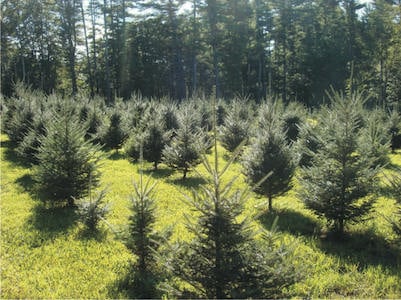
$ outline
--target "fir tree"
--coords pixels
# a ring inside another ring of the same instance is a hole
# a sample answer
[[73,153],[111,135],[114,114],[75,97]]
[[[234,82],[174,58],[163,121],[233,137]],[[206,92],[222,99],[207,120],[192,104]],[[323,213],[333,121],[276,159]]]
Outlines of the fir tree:
[[163,161],[168,165],[173,168],[183,171],[183,179],[185,179],[190,168],[200,163],[201,159],[201,154],[205,151],[207,147],[205,144],[205,135],[201,130],[196,123],[196,120],[190,112],[184,109],[179,116],[179,128],[173,132],[174,137],[171,142],[163,151]]
[[38,164],[38,160],[37,153],[38,155],[38,150],[41,144],[41,139],[46,133],[46,124],[48,116],[43,115],[35,121],[32,127],[25,136],[16,149],[17,154],[26,162],[33,165]]
[[77,204],[78,208],[78,213],[82,222],[87,228],[91,232],[96,232],[98,225],[101,220],[105,220],[106,215],[110,212],[110,205],[104,201],[107,192],[106,188],[98,193],[94,198],[90,192],[87,200],[84,198],[79,200]]
[[129,219],[129,231],[127,243],[128,247],[137,258],[130,281],[136,297],[149,299],[159,297],[158,293],[157,286],[162,277],[161,271],[158,265],[158,256],[156,253],[163,237],[154,230],[156,205],[154,196],[155,182],[152,183],[149,177],[145,182],[141,172],[139,182],[133,182],[134,192],[130,197],[132,206],[131,209],[132,213]]
[[225,115],[224,124],[220,128],[220,139],[222,144],[228,151],[233,152],[240,144],[248,139],[250,132],[249,112],[245,109],[249,104],[244,101],[240,101],[236,100],[231,105],[229,109]]
[[115,110],[111,115],[109,121],[110,121],[108,126],[107,127],[103,129],[103,133],[101,139],[105,146],[109,148],[114,149],[118,152],[118,150],[127,138],[127,135],[122,125],[122,118],[121,111]]
[[[279,251],[274,246],[267,251],[260,251],[254,240],[253,231],[247,218],[240,220],[239,216],[243,213],[243,205],[247,198],[247,191],[233,190],[234,178],[226,184],[222,183],[223,177],[238,153],[236,153],[231,161],[220,169],[217,150],[216,129],[214,129],[214,164],[210,164],[205,156],[202,160],[208,175],[203,177],[208,183],[202,186],[199,191],[193,190],[192,195],[185,198],[199,215],[198,221],[194,224],[189,224],[188,229],[195,237],[189,242],[183,243],[174,254],[171,264],[174,275],[189,283],[196,291],[195,297],[204,297],[212,299],[257,297],[266,298],[277,296],[276,292],[294,282],[297,277],[297,273],[293,267],[281,260]],[[276,268],[276,272],[272,272],[272,268]],[[285,256],[289,253],[282,252]]]
[[371,209],[375,199],[372,193],[377,183],[377,177],[378,169],[373,167],[374,163],[370,155],[363,151],[359,137],[361,133],[361,109],[364,99],[361,94],[356,93],[346,97],[339,93],[334,93],[331,97],[332,105],[330,109],[325,109],[318,122],[321,127],[319,139],[323,141],[322,148],[314,155],[312,167],[302,168],[300,181],[302,186],[300,197],[305,202],[306,206],[314,211],[320,216],[324,216],[337,234],[343,234],[346,222],[353,222],[361,220]]
[[401,148],[401,115],[396,111],[398,110],[393,109],[390,113],[388,123],[389,121],[389,129],[391,137],[391,147],[392,153],[396,153],[395,152],[396,149]]
[[308,167],[312,165],[314,156],[317,152],[322,146],[322,141],[320,140],[320,136],[318,132],[319,129],[313,121],[308,121],[310,122],[306,122],[300,127],[299,138],[295,146],[295,150],[298,155],[298,162],[299,166],[304,167]]
[[139,128],[130,138],[125,145],[125,149],[128,156],[134,160],[138,160],[140,156],[140,151],[141,145],[143,148],[143,158],[147,161],[152,162],[155,170],[157,170],[158,165],[162,159],[162,154],[163,150],[166,146],[169,139],[170,133],[166,131],[163,123],[160,117],[156,115],[154,115],[153,119],[149,121],[148,125],[139,132]]
[[359,142],[361,146],[361,152],[362,152],[371,157],[372,163],[372,167],[381,166],[387,165],[390,161],[388,154],[389,154],[390,144],[390,137],[388,125],[382,112],[378,110],[373,111],[367,111],[365,119],[365,126],[361,129],[359,137]]
[[[291,182],[295,169],[294,161],[291,150],[286,141],[285,135],[278,126],[275,126],[274,120],[268,127],[259,130],[253,142],[245,152],[242,159],[243,170],[249,182],[256,185],[255,191],[268,197],[269,210],[273,209],[272,201],[274,197],[282,194],[289,190],[292,186]],[[269,173],[270,174],[264,181],[259,184],[258,183],[265,178]]]
[[40,140],[40,145],[37,156],[39,163],[36,172],[36,178],[38,182],[40,190],[51,200],[56,201],[67,200],[71,206],[76,198],[80,198],[86,195],[90,187],[96,186],[98,182],[100,174],[98,168],[100,158],[99,147],[95,146],[89,141],[85,141],[85,130],[71,112],[71,110],[64,109],[59,112],[55,112],[51,119],[46,126],[46,134]]
[[285,109],[284,113],[282,117],[283,121],[283,130],[286,134],[286,139],[288,143],[293,143],[297,141],[299,137],[300,133],[300,128],[304,121],[304,117],[305,113],[304,109],[301,105],[296,102],[291,102]]

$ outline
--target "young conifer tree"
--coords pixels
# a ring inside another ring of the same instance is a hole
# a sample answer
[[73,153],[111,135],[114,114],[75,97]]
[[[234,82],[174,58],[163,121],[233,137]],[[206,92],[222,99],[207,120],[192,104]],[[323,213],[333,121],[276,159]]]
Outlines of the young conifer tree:
[[166,130],[162,118],[155,112],[153,115],[147,118],[148,122],[146,125],[147,126],[139,127],[126,143],[125,148],[126,152],[130,158],[134,160],[138,160],[140,156],[140,147],[143,147],[143,158],[147,161],[153,163],[154,170],[157,170],[158,165],[162,159],[162,153],[167,144],[170,136],[170,132]]
[[36,179],[42,192],[49,200],[56,201],[63,201],[67,200],[70,205],[74,203],[74,198],[80,198],[85,196],[91,187],[96,186],[99,180],[100,174],[98,167],[101,156],[99,151],[99,147],[94,145],[89,141],[85,141],[85,129],[74,115],[71,109],[65,106],[62,110],[54,112],[52,117],[46,125],[46,133],[40,140],[40,145],[37,156],[39,162],[36,171]]
[[250,130],[249,113],[248,108],[250,104],[244,100],[239,100],[235,99],[228,108],[224,120],[224,124],[220,128],[220,139],[222,144],[224,148],[231,152],[233,152],[243,141],[247,141],[249,136]]
[[205,145],[205,134],[198,125],[195,117],[194,119],[193,113],[189,110],[185,109],[180,112],[178,119],[179,127],[173,133],[173,138],[169,146],[168,144],[163,151],[163,161],[172,168],[180,170],[183,172],[183,179],[185,179],[188,171],[193,167],[197,165],[201,162],[201,154],[206,151],[207,145]]
[[[201,186],[199,191],[193,190],[192,195],[185,198],[199,216],[196,223],[188,223],[188,229],[195,237],[189,242],[183,243],[174,254],[171,264],[174,275],[191,285],[196,291],[194,297],[202,297],[214,299],[255,297],[256,298],[264,298],[279,297],[282,288],[291,284],[296,280],[298,274],[290,264],[286,264],[278,249],[273,247],[266,251],[256,244],[249,219],[239,218],[243,211],[243,206],[247,198],[247,191],[235,190],[233,185],[237,178],[233,178],[227,183],[223,183],[225,174],[234,160],[239,151],[233,156],[232,160],[222,167],[218,158],[217,141],[217,132],[215,127],[214,132],[214,163],[209,163],[208,159],[204,156],[202,161],[207,172],[207,176],[202,176],[208,183]],[[290,251],[282,253],[286,256]]]
[[243,170],[248,180],[252,184],[257,184],[268,174],[270,174],[261,184],[256,186],[255,191],[268,197],[269,210],[273,209],[272,201],[274,197],[282,194],[288,191],[292,186],[291,182],[295,171],[295,164],[291,149],[286,140],[285,134],[278,125],[278,121],[273,120],[270,124],[259,129],[253,142],[245,152],[242,159]]
[[122,122],[122,112],[117,110],[114,110],[110,116],[110,122],[106,128],[104,128],[104,132],[102,137],[102,141],[105,145],[107,147],[114,149],[118,152],[118,150],[124,142],[127,137],[126,131],[124,130]]
[[320,216],[325,217],[334,231],[342,235],[344,231],[346,223],[360,221],[371,209],[375,199],[372,193],[377,185],[377,178],[378,170],[370,154],[366,152],[362,146],[361,133],[363,128],[361,124],[362,107],[365,100],[359,92],[347,96],[334,92],[331,96],[331,107],[324,109],[318,121],[320,128],[319,133],[322,146],[314,156],[312,166],[302,169],[300,180],[302,187],[300,195],[306,206],[314,211]]
[[158,265],[158,256],[156,253],[163,237],[154,230],[156,202],[155,202],[154,193],[156,182],[152,182],[150,178],[145,181],[141,170],[139,182],[133,181],[134,192],[130,197],[132,206],[131,209],[132,213],[129,219],[129,233],[127,242],[127,246],[137,258],[136,262],[134,266],[134,270],[131,287],[135,292],[135,297],[146,299],[155,298],[159,296],[157,286],[162,277],[162,273]]

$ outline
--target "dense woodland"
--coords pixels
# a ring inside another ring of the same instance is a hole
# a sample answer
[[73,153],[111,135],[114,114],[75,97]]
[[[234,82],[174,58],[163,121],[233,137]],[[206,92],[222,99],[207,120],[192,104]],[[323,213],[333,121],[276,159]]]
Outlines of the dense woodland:
[[401,95],[401,29],[400,25],[401,3],[396,0],[377,0],[366,3],[353,0],[336,1],[260,0],[155,1],[107,0],[14,1],[4,0],[1,7],[1,68],[2,94],[12,95],[13,83],[20,81],[46,93],[59,92],[68,95],[83,92],[105,96],[112,103],[117,97],[128,98],[135,92],[147,97],[168,97],[180,100],[199,94],[214,94],[219,98],[229,98],[235,95],[246,95],[259,101],[269,95],[277,95],[286,103],[291,100],[297,100],[309,106],[320,104],[327,100],[325,92],[331,85],[336,89],[366,89],[374,96],[373,101],[385,105],[399,103]]

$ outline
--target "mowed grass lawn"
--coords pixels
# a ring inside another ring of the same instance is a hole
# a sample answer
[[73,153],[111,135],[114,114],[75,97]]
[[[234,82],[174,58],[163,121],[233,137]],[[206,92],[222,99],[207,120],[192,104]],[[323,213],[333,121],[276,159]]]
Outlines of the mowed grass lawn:
[[[131,181],[139,179],[139,167],[125,159],[122,155],[112,152],[102,165],[101,188],[108,186],[107,201],[112,202],[112,210],[107,219],[109,225],[103,224],[100,232],[94,235],[87,234],[73,209],[60,207],[47,208],[34,192],[33,170],[19,162],[5,135],[1,135],[1,298],[121,298],[128,297],[127,293],[119,288],[119,283],[125,279],[135,259],[121,241],[120,234],[127,225],[130,212],[130,202],[129,197],[133,190]],[[266,198],[252,194],[245,208],[245,214],[259,217],[255,225],[269,229],[275,217],[279,216],[278,224],[282,241],[290,243],[296,246],[294,262],[305,267],[304,278],[286,291],[287,296],[313,297],[401,298],[401,249],[386,219],[391,217],[396,208],[394,200],[387,194],[384,186],[369,220],[348,226],[346,236],[342,242],[325,236],[324,220],[319,219],[296,198],[296,187],[285,195],[274,200],[275,213],[266,212]],[[157,200],[157,218],[156,229],[161,230],[173,227],[171,242],[191,238],[185,227],[186,216],[196,218],[189,206],[183,200],[183,193],[189,194],[192,187],[196,189],[203,181],[192,171],[185,183],[181,179],[182,174],[172,171],[161,163],[159,171],[150,172],[151,164],[144,164],[144,174],[158,181],[156,196]],[[236,162],[227,174],[227,179],[241,173],[240,166]],[[392,164],[401,166],[401,152],[391,156]],[[236,183],[238,188],[247,188],[241,174]],[[221,162],[228,154],[220,147]],[[198,166],[199,173],[203,173],[203,166]]]

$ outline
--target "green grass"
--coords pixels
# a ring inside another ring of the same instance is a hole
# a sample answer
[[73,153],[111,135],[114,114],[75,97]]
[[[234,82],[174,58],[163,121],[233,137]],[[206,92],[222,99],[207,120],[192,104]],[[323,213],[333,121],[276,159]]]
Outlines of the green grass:
[[[112,153],[102,166],[101,188],[108,186],[107,201],[112,202],[112,211],[107,219],[111,229],[103,224],[99,233],[88,235],[72,209],[58,207],[47,208],[34,193],[33,170],[19,162],[9,144],[6,135],[1,135],[1,142],[1,298],[121,298],[128,297],[125,291],[119,289],[119,282],[123,281],[130,269],[130,265],[135,259],[117,236],[126,227],[130,211],[129,196],[132,192],[132,180],[139,179],[139,166],[128,161],[123,156]],[[315,297],[401,298],[401,251],[387,219],[395,211],[395,201],[384,193],[379,198],[374,211],[366,222],[348,226],[346,237],[341,242],[323,234],[326,223],[304,207],[296,197],[296,182],[295,188],[285,195],[274,199],[273,205],[276,209],[274,213],[266,212],[266,198],[252,194],[246,205],[245,215],[259,215],[257,225],[269,229],[275,217],[279,216],[278,224],[283,240],[297,244],[293,263],[305,267],[304,279],[286,290],[288,296]],[[172,241],[191,238],[185,227],[185,215],[192,216],[193,212],[183,199],[183,193],[189,194],[191,189],[205,182],[192,171],[185,182],[181,181],[182,174],[171,170],[161,163],[159,171],[152,172],[150,163],[143,167],[144,174],[158,181],[156,192],[157,204],[157,216],[156,229],[163,230],[172,225],[173,230]],[[236,187],[247,188],[239,164],[235,163],[226,175],[226,180],[239,174]],[[391,156],[392,164],[401,166],[401,152]],[[220,148],[221,161],[226,160],[227,154]],[[202,175],[206,171],[200,165],[197,169]]]

